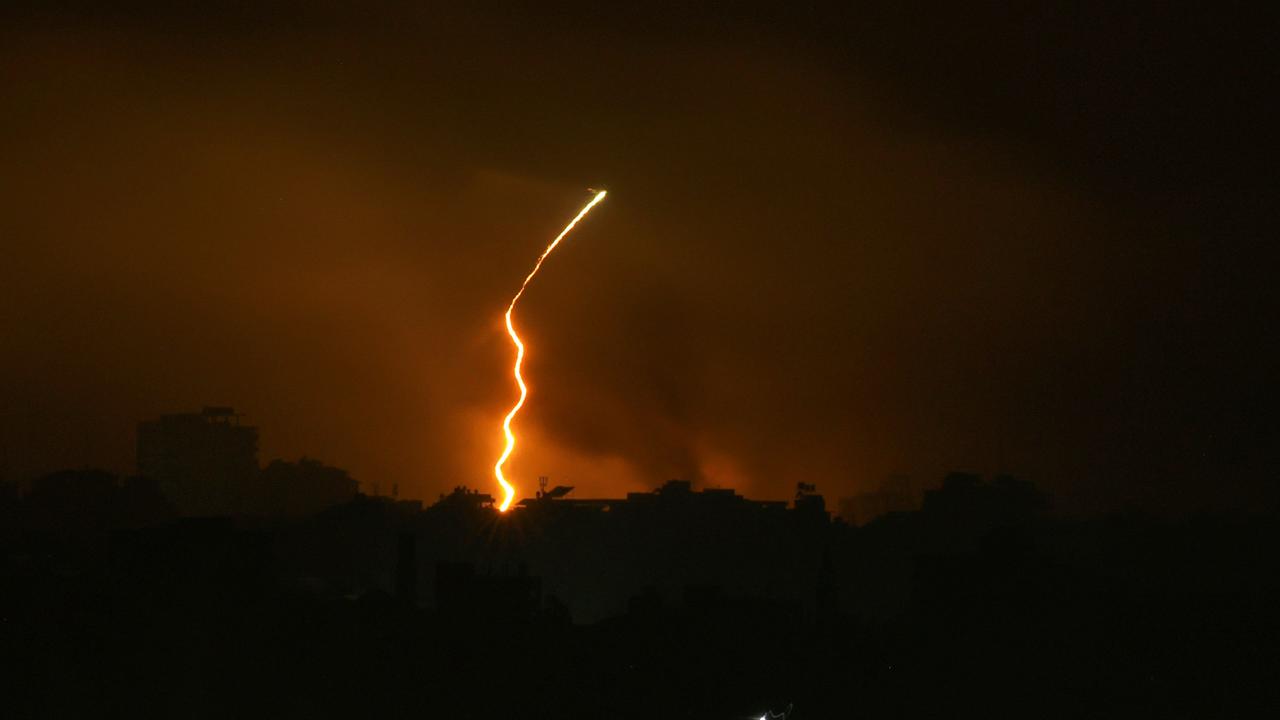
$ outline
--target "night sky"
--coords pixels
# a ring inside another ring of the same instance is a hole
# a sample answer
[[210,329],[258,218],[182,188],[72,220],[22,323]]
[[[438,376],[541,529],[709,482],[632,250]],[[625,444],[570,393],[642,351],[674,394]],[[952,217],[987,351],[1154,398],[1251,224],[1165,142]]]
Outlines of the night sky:
[[16,2],[0,14],[0,469],[11,481],[85,464],[132,473],[135,422],[161,414],[231,404],[262,429],[262,459],[308,455],[348,469],[366,486],[427,499],[460,483],[492,491],[490,469],[502,442],[498,423],[515,396],[501,311],[544,246],[601,185],[611,193],[546,265],[518,308],[531,390],[510,472],[528,495],[542,473],[588,497],[646,489],[675,476],[764,498],[787,498],[798,481],[814,482],[830,499],[873,488],[892,472],[932,485],[949,469],[1012,473],[1050,488],[1064,509],[1249,507],[1276,501],[1277,423],[1269,395],[1276,365],[1271,216],[1275,213],[1275,65],[1258,61],[1272,33],[1259,19],[1218,10],[1212,17],[1127,3],[971,4],[940,12],[932,3],[782,3],[700,11],[672,1],[633,10],[611,4],[481,3],[486,9],[444,9],[433,3],[200,3],[201,10],[150,3]]

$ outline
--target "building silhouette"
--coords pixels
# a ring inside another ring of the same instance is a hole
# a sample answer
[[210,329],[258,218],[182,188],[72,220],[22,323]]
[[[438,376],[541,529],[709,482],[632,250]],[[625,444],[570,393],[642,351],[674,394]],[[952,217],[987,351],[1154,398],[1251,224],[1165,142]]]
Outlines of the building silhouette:
[[864,525],[878,517],[892,513],[909,511],[917,508],[918,504],[912,491],[909,478],[904,475],[893,475],[881,482],[877,489],[841,499],[839,505],[839,516],[852,525]]
[[243,512],[252,504],[258,475],[258,431],[256,427],[242,425],[238,414],[231,407],[204,407],[201,412],[162,415],[159,419],[140,422],[137,429],[137,470],[139,475],[154,480],[163,494],[185,515],[222,515]]
[[358,483],[345,470],[327,465],[315,459],[304,457],[295,462],[277,459],[270,462],[261,470],[257,491],[246,496],[251,506],[244,509],[258,509],[269,515],[287,517],[300,517],[314,514],[332,506],[351,501],[358,494]]

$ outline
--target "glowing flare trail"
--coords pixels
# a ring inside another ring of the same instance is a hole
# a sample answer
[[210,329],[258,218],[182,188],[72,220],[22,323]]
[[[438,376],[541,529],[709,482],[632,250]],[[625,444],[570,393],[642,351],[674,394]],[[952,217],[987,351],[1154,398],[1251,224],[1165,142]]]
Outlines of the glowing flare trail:
[[511,422],[523,406],[527,397],[527,387],[520,372],[525,354],[525,347],[514,328],[512,317],[515,306],[530,282],[535,276],[548,256],[576,225],[591,209],[605,198],[607,191],[599,191],[593,198],[546,248],[510,302],[505,314],[506,330],[517,350],[513,373],[520,392],[519,399],[503,420],[503,430],[507,444],[494,466],[494,474],[505,495],[498,508],[504,513],[510,507],[515,495],[515,487],[504,477],[502,468],[514,450],[515,437],[511,429]]

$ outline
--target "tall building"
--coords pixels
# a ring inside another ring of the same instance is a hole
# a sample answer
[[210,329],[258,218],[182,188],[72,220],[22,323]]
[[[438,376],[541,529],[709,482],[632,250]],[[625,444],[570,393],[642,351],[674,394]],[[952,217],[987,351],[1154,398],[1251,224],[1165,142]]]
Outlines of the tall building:
[[139,475],[154,480],[163,494],[185,515],[225,515],[249,510],[254,498],[259,471],[258,460],[258,429],[240,424],[240,416],[231,407],[205,407],[201,412],[163,415],[159,419],[140,422],[137,429],[137,470]]

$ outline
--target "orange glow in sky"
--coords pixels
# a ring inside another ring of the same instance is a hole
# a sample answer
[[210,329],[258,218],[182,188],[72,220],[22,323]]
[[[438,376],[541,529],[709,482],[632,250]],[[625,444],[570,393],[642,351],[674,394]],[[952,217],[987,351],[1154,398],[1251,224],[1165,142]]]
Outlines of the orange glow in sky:
[[506,443],[505,447],[494,467],[495,476],[505,495],[499,505],[499,510],[506,513],[515,498],[515,486],[504,477],[503,466],[513,452],[516,439],[511,427],[513,419],[525,403],[528,392],[521,373],[525,352],[525,346],[517,334],[512,319],[515,306],[530,282],[535,276],[548,256],[588,212],[605,198],[607,191],[602,190],[587,204],[546,248],[511,300],[505,314],[506,329],[517,351],[513,371],[514,378],[519,389],[519,399],[504,418],[503,427]]

